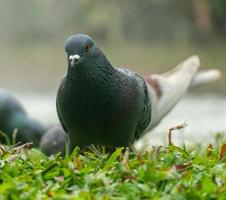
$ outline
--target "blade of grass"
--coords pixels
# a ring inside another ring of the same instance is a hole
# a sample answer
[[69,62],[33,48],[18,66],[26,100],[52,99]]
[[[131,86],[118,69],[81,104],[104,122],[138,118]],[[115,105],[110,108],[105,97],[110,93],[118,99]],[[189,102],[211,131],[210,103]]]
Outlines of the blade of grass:
[[121,148],[117,148],[115,151],[115,152],[112,153],[110,157],[107,161],[104,167],[105,172],[106,171],[111,168],[111,167],[121,153],[124,148],[122,146]]

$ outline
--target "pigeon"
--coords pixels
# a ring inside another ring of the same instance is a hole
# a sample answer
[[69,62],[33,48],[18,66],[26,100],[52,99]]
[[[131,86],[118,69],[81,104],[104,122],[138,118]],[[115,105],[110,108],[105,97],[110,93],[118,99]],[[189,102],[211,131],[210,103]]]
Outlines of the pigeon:
[[[14,130],[17,129],[16,140],[18,142],[26,143],[27,142],[33,142],[34,147],[38,146],[40,140],[46,129],[44,126],[35,120],[30,118],[27,114],[25,110],[17,99],[13,96],[4,90],[0,89],[0,130],[8,135],[9,139],[12,139]],[[0,136],[0,141],[2,142],[5,140],[1,137]]]
[[40,143],[40,148],[45,154],[50,155],[55,155],[53,154],[61,153],[62,156],[65,156],[66,152],[66,148],[69,146],[67,145],[69,141],[68,136],[65,132],[60,124],[59,124],[57,125],[56,125],[47,130],[47,131],[42,137]]
[[[90,36],[83,34],[77,34],[68,38],[65,43],[65,49],[67,56],[68,67],[66,76],[62,80],[58,89],[56,100],[57,113],[60,121],[65,131],[69,135],[71,148],[78,146],[82,148],[92,145],[98,145],[112,148],[128,146],[132,144],[159,123],[164,116],[168,113],[188,89],[196,86],[219,78],[220,74],[219,70],[212,70],[204,72],[198,72],[199,64],[199,58],[195,55],[189,58],[167,73],[158,75],[154,74],[143,77],[136,73],[127,69],[114,67],[94,41]],[[206,78],[204,74],[208,74]]]

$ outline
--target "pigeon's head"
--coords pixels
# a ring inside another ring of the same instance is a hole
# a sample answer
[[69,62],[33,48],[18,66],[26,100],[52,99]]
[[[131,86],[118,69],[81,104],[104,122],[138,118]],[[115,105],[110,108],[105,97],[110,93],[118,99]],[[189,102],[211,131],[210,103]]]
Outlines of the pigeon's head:
[[66,152],[66,147],[69,141],[68,142],[68,137],[67,135],[60,125],[58,125],[49,129],[43,136],[40,142],[40,147],[42,151],[48,155],[55,154],[61,152],[63,156]]
[[68,63],[70,67],[74,66],[79,65],[83,63],[92,62],[92,61],[99,51],[98,50],[94,41],[90,36],[83,34],[77,34],[68,38],[65,43],[65,50],[67,54],[68,58]]

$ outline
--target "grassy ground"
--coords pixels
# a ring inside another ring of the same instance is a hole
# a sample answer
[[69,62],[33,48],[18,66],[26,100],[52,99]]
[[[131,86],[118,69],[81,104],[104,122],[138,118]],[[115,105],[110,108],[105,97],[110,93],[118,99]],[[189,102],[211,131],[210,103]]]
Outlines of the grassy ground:
[[177,147],[172,144],[164,147],[153,147],[152,151],[139,153],[133,150],[118,148],[115,152],[110,155],[94,148],[82,154],[78,153],[78,149],[76,149],[70,154],[63,158],[58,155],[50,157],[46,156],[38,150],[29,148],[29,144],[8,147],[4,146],[0,146],[0,199],[68,199],[88,199],[86,200],[101,199],[105,200],[112,199],[160,199],[164,200],[171,199],[216,199],[221,200],[225,199],[226,185],[226,144],[223,144],[222,138],[218,135],[215,145],[203,146],[197,146],[194,148]]

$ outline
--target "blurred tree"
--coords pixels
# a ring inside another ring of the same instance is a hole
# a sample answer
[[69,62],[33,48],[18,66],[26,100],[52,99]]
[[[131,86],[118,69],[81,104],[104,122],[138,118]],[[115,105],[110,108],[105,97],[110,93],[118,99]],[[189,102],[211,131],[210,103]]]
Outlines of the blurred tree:
[[208,2],[205,0],[194,0],[192,1],[193,9],[193,26],[192,31],[193,29],[192,39],[193,43],[200,44],[206,44],[210,42],[210,40],[212,32],[212,25],[210,17],[209,8]]
[[59,0],[41,0],[37,1],[33,0],[12,0],[8,1],[0,0],[0,41],[8,43],[31,43],[44,44],[47,42],[62,41],[68,36],[74,33],[84,32],[89,34],[100,40],[113,42],[123,40],[131,40],[132,42],[149,41],[154,41],[166,43],[170,43],[180,41],[190,41],[190,38],[196,38],[195,45],[203,39],[210,40],[216,36],[223,39],[226,39],[226,0],[220,0],[216,1],[210,0],[194,0],[190,1],[184,0],[117,0],[113,1],[97,0],[69,0],[65,1]]
[[194,14],[195,18],[194,22],[197,29],[204,34],[209,33],[210,31],[211,26],[210,21],[210,17],[208,7],[208,2],[205,0],[193,0]]
[[210,15],[211,13],[211,19],[212,25],[214,29],[215,34],[216,34],[220,37],[226,39],[226,1],[224,0],[220,0],[214,1],[212,0],[208,0]]
[[151,0],[140,0],[139,3],[135,0],[131,0],[129,4],[128,1],[121,1],[124,3],[122,8],[124,8],[122,14],[123,12],[122,24],[123,22],[123,31],[127,38],[135,38],[139,40],[152,40],[160,42],[161,41],[165,42],[180,39],[186,38],[189,34],[189,28],[190,26],[188,17],[191,16],[191,4],[189,1],[167,0],[157,0],[159,1]]

